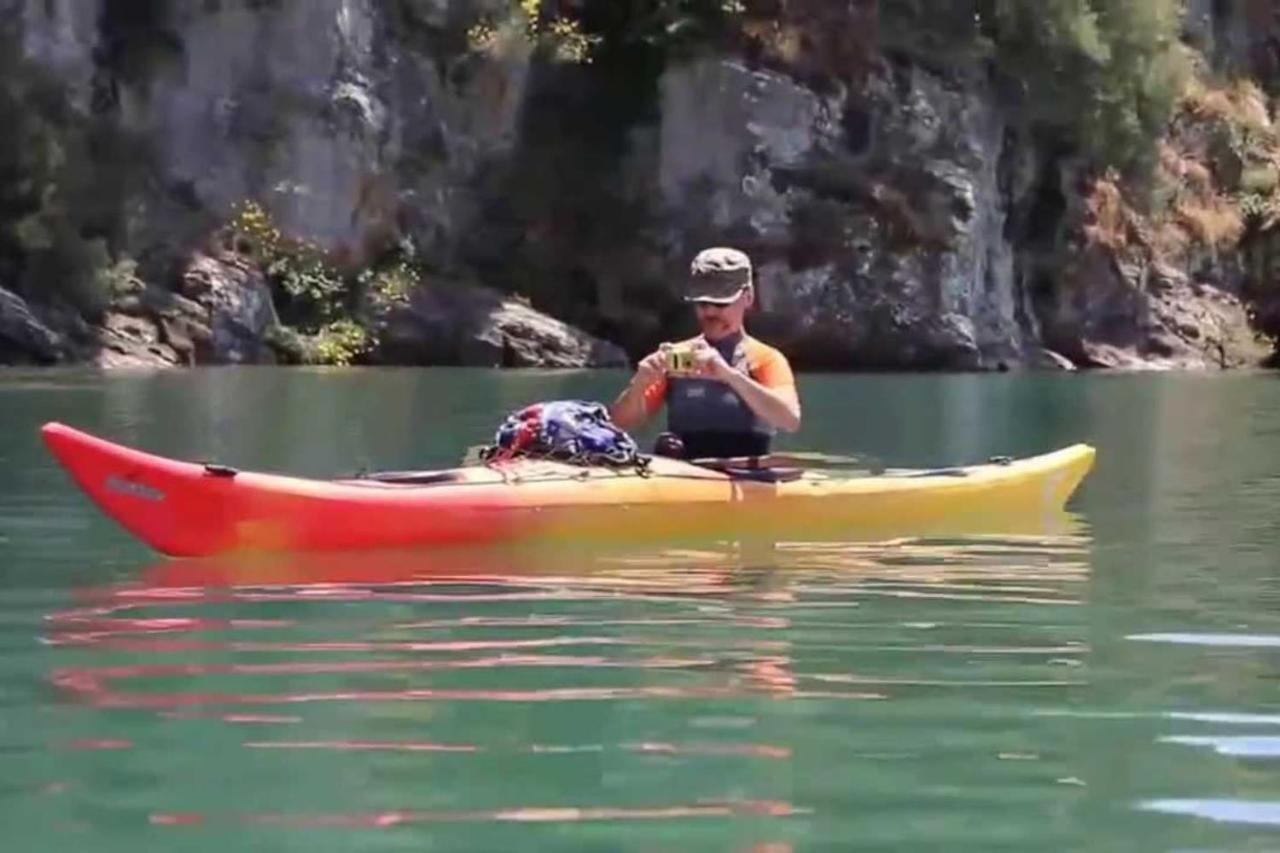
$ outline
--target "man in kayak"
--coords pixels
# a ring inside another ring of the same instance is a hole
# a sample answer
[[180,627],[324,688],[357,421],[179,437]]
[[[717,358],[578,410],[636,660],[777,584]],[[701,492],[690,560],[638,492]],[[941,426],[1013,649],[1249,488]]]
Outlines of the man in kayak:
[[728,248],[711,248],[699,253],[692,262],[684,301],[692,303],[702,335],[676,344],[665,344],[639,362],[634,378],[609,409],[613,422],[627,431],[637,428],[665,404],[668,408],[668,429],[682,444],[675,455],[690,458],[752,456],[768,454],[772,437],[779,430],[794,432],[801,426],[801,408],[791,367],[781,352],[745,334],[745,316],[756,300],[750,259],[743,252]]

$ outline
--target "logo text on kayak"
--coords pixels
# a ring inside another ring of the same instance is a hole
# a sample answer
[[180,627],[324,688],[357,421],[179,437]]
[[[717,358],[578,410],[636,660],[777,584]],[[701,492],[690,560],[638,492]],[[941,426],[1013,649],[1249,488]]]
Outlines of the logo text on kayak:
[[124,478],[118,475],[110,475],[105,482],[106,489],[150,501],[159,502],[165,500],[165,494],[161,491],[150,487]]

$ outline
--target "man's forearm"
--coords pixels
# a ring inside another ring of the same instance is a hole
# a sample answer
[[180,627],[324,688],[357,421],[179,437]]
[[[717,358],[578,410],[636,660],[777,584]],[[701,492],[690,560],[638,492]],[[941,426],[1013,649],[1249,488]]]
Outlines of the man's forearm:
[[740,371],[734,370],[724,381],[735,391],[755,414],[773,426],[787,432],[795,432],[801,427],[801,412],[798,400],[793,390],[777,390],[766,387]]
[[615,400],[610,407],[610,418],[619,427],[624,430],[634,429],[641,425],[647,418],[647,414],[644,399],[644,385],[636,379],[632,381]]

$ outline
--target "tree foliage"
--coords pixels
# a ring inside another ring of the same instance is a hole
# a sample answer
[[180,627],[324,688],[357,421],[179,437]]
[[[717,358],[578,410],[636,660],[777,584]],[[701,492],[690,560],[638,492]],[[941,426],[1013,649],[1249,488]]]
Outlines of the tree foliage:
[[[709,47],[737,45],[768,32],[786,43],[773,53],[791,59],[811,77],[812,57],[836,34],[844,44],[863,44],[867,21],[875,21],[876,40],[869,43],[888,51],[900,51],[935,67],[976,59],[987,62],[1006,90],[1014,93],[1017,108],[1037,124],[1057,132],[1100,167],[1136,168],[1153,163],[1155,142],[1169,120],[1191,72],[1190,53],[1180,40],[1184,10],[1182,0],[659,0],[510,0],[510,14],[529,23],[532,32],[550,41],[555,57],[576,61],[629,44],[646,44],[667,56]],[[828,70],[833,76],[847,73],[852,65],[846,58]]]
[[8,27],[0,27],[0,123],[6,130],[0,137],[0,285],[13,287],[36,299],[64,298],[89,315],[101,309],[111,297],[110,287],[119,260],[114,254],[127,224],[128,199],[143,167],[140,146],[117,129],[82,112],[73,103],[63,83],[23,58]]
[[983,18],[995,48],[995,59],[1003,75],[1021,82],[1028,115],[1039,123],[1060,129],[1097,165],[1128,169],[1153,165],[1157,140],[1165,129],[1192,72],[1191,54],[1180,40],[1183,9],[1180,0],[994,0]]

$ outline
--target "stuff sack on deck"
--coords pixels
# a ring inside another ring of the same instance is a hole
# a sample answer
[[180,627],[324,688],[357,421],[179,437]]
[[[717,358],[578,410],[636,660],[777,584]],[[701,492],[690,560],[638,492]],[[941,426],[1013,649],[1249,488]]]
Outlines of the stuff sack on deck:
[[544,457],[595,465],[631,465],[639,462],[638,448],[634,439],[611,421],[607,409],[599,403],[575,400],[558,400],[533,404],[509,415],[497,431],[490,458],[497,459],[525,456]]

